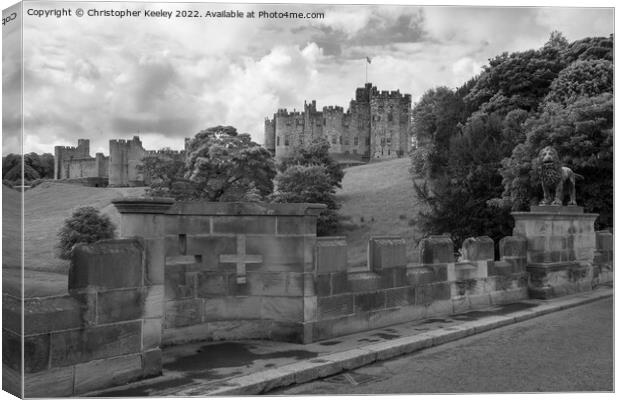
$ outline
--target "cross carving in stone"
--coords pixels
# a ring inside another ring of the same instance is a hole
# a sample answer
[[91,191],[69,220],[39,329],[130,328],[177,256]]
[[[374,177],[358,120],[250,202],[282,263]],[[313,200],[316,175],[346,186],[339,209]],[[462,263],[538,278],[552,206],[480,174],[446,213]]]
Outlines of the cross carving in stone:
[[232,263],[236,264],[236,271],[237,275],[236,280],[238,284],[244,284],[247,282],[246,277],[246,264],[255,263],[263,263],[263,255],[250,255],[246,254],[246,235],[239,235],[237,238],[237,254],[220,254],[220,263]]

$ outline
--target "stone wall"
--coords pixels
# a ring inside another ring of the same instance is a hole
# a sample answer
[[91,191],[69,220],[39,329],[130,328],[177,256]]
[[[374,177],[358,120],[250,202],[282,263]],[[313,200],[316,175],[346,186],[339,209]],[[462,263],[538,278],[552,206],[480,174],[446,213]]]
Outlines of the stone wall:
[[306,309],[312,305],[314,281],[313,251],[316,243],[316,218],[323,206],[302,204],[215,203],[190,202],[175,204],[165,215],[165,300],[164,343],[177,343],[191,340],[222,339],[268,339],[292,341],[302,341]]
[[454,258],[452,241],[449,237],[437,236],[423,240],[420,245],[420,259],[423,264],[409,264],[406,259],[406,245],[403,238],[389,237],[371,237],[368,247],[369,258],[367,268],[356,270],[347,269],[346,243],[343,237],[321,238],[317,241],[316,254],[316,285],[317,307],[307,324],[305,341],[310,342],[433,316],[443,316],[496,304],[508,303],[527,298],[527,286],[525,240],[517,237],[505,238],[500,245],[503,250],[501,261],[493,260],[493,241],[487,237],[468,239],[464,244],[462,260],[457,262]]
[[[161,373],[161,332],[163,285],[151,285],[144,277],[145,246],[140,239],[103,240],[93,245],[80,245],[75,248],[70,270],[67,295],[42,298],[25,298],[24,345],[25,397],[63,397],[77,395],[101,388],[125,383],[129,381]],[[19,336],[15,335],[19,320],[18,316],[10,313],[3,318],[3,328],[9,330],[3,336],[4,348],[19,349]],[[20,370],[22,366],[19,352],[5,352],[3,354],[3,363],[11,369]]]
[[301,146],[316,137],[323,137],[330,142],[330,153],[341,159],[351,158],[368,160],[370,158],[383,159],[399,157],[407,153],[409,149],[410,138],[409,133],[411,109],[411,96],[407,94],[403,95],[398,91],[379,91],[370,82],[363,87],[356,90],[355,100],[351,100],[348,111],[338,106],[323,107],[321,111],[317,111],[316,101],[304,104],[304,111],[289,112],[285,109],[280,109],[273,115],[273,119],[265,119],[264,146],[279,158],[285,157],[297,146]]

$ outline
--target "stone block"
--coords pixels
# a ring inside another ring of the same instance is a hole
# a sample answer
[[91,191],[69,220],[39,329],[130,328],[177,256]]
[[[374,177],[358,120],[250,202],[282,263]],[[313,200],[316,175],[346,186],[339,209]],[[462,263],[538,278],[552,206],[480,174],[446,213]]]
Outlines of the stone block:
[[164,283],[164,273],[166,253],[165,242],[165,238],[158,238],[154,239],[144,239],[145,251],[145,267],[144,285],[150,286],[151,285],[160,285]]
[[291,297],[285,297],[265,296],[260,299],[261,305],[260,318],[281,321],[288,321],[303,322],[304,318],[304,310],[303,297],[299,297],[295,298]]
[[146,377],[157,376],[162,374],[162,350],[158,348],[156,349],[152,349],[143,353],[142,354],[142,377]]
[[[237,248],[237,239],[233,236],[209,236],[187,235],[187,255],[201,255],[200,261],[203,269],[216,270],[220,267],[220,254],[236,254]],[[257,254],[248,252],[247,254]]]
[[262,307],[261,298],[257,296],[240,297],[226,297],[206,299],[204,307],[204,321],[228,320],[241,319],[257,319],[261,317],[261,311]]
[[454,280],[457,281],[472,279],[478,278],[478,265],[471,263],[466,263],[456,263],[454,268],[455,273]]
[[365,331],[369,329],[369,320],[370,312],[364,312],[364,313],[345,316],[327,321],[323,321],[330,324],[331,337],[335,337],[357,332]]
[[21,371],[17,371],[3,365],[2,372],[2,390],[13,395],[14,396],[20,398],[24,397],[22,384],[23,380],[23,375]]
[[316,280],[316,289],[317,295],[322,297],[329,296],[332,294],[331,290],[331,286],[332,274],[328,273],[317,275]]
[[380,290],[375,292],[355,294],[354,299],[354,312],[357,313],[361,312],[374,310],[381,309],[385,308],[386,301],[385,296],[385,290]]
[[97,298],[97,316],[99,324],[122,321],[135,320],[141,318],[143,314],[146,297],[146,291],[142,288],[135,288],[131,289],[125,289],[103,292],[99,292]]
[[68,366],[70,367],[56,368],[52,369],[30,374],[25,374],[24,379],[24,387],[25,397],[32,398],[41,398],[68,397],[74,395],[74,382],[75,366]]
[[450,300],[437,300],[427,305],[427,317],[446,316],[450,315],[454,313],[452,301]]
[[3,327],[2,330],[2,364],[18,371],[22,369],[22,336],[8,330]]
[[152,286],[146,287],[146,298],[145,298],[143,311],[142,318],[162,318],[164,314],[165,303],[164,292],[164,285],[154,285]]
[[191,298],[195,296],[196,282],[195,284],[196,274],[188,274],[186,265],[178,264],[176,265],[167,265],[165,271],[165,298],[169,300],[178,299]]
[[303,275],[303,295],[306,296],[317,296],[316,285],[316,281],[317,275],[313,272],[305,272]]
[[349,283],[348,277],[348,273],[346,272],[337,272],[331,274],[331,290],[332,290],[331,294],[334,295],[350,292],[351,290]]
[[[27,373],[40,371],[49,368],[50,334],[39,334],[41,335],[27,336],[23,337],[24,351],[24,371]],[[21,346],[22,345],[18,345],[18,351]],[[15,364],[11,364],[12,368]]]
[[138,239],[120,239],[118,240],[106,240],[91,244],[79,244],[74,248],[69,273],[68,286],[69,290],[80,290],[89,287],[108,289],[135,287],[143,286],[142,264],[143,266],[144,246]]
[[117,385],[121,385],[136,379],[142,375],[142,358],[140,354],[132,354],[107,359],[90,361],[79,365],[75,370],[75,393],[79,395],[95,390]]
[[462,256],[463,260],[472,261],[494,260],[494,242],[489,236],[481,236],[479,237],[465,239],[462,245]]
[[389,268],[398,267],[405,267],[407,263],[406,254],[406,243],[403,238],[397,237],[386,236],[384,237],[371,237],[368,243],[368,257],[369,269],[372,271],[378,271]]
[[261,272],[253,274],[257,279],[259,292],[251,292],[251,294],[256,294],[268,296],[304,296],[304,273],[274,272]]
[[328,297],[322,297],[318,298],[318,319],[324,319],[348,315],[353,313],[353,295],[349,294],[345,294],[341,295],[337,295]]
[[357,273],[349,273],[348,278],[348,283],[349,287],[352,292],[364,292],[376,290],[380,289],[382,286],[382,281],[381,276],[371,272],[359,272]]
[[435,301],[444,300],[449,300],[451,297],[450,284],[446,282],[444,283],[437,283],[425,285],[420,286],[416,287],[415,296],[415,305],[427,305]]
[[270,234],[275,235],[276,231],[276,217],[267,215],[255,216],[218,216],[213,216],[213,233],[216,234],[222,233],[227,234]]
[[166,227],[165,231],[166,235],[170,235],[185,234],[189,235],[206,234],[212,233],[211,228],[211,216],[191,215],[165,215],[165,222]]
[[500,259],[504,257],[510,256],[519,257],[526,257],[527,253],[527,238],[520,236],[508,236],[500,239],[499,245]]
[[348,266],[347,253],[347,245],[345,237],[321,237],[316,239],[315,256],[316,271],[320,274],[330,272],[337,272],[346,271]]
[[413,268],[409,268],[407,272],[407,277],[409,285],[416,286],[432,283],[434,280],[434,275],[433,271],[429,268],[424,266],[420,266]]
[[167,328],[178,327],[197,324],[202,322],[203,308],[203,299],[190,299],[186,300],[179,300],[167,301],[165,305],[165,318],[164,327]]
[[17,297],[12,296],[7,294],[3,294],[2,299],[2,326],[4,329],[8,329],[17,334],[22,334],[22,324],[23,306],[22,299]]
[[51,367],[58,367],[81,363],[89,360],[106,358],[139,352],[141,348],[142,332],[142,321],[129,322],[82,329],[51,333],[50,348]]
[[402,287],[400,288],[389,289],[385,290],[386,303],[386,308],[390,308],[397,307],[407,306],[415,304],[415,287]]
[[262,255],[263,259],[262,265],[270,271],[304,272],[306,260],[312,260],[312,249],[307,249],[311,253],[306,256],[306,244],[304,237],[271,236],[248,236],[246,240],[247,250],[247,254],[258,255]]
[[162,319],[160,318],[142,319],[142,350],[150,349],[159,347],[161,345],[162,333]]
[[454,262],[454,246],[450,236],[431,236],[420,241],[420,261],[424,264],[435,264],[450,263]]
[[316,235],[316,221],[315,219],[302,216],[278,216],[276,224],[276,234],[281,235]]
[[[25,299],[24,304],[25,308],[24,323],[25,335],[40,333],[46,333],[50,331],[72,329],[88,325],[94,324],[96,315],[95,312],[95,293],[73,293],[72,295],[53,297]],[[14,323],[5,323],[4,318],[11,317],[12,308],[9,303],[9,308],[3,308],[3,326],[8,327],[14,326]],[[21,325],[21,317],[16,314],[17,320],[15,321]]]
[[204,298],[219,295],[226,295],[228,292],[228,285],[229,277],[227,273],[206,271],[207,272],[201,272],[196,275],[197,284],[196,291],[196,297]]
[[303,322],[316,321],[318,318],[318,301],[316,296],[308,296],[303,298],[304,316]]
[[606,230],[598,231],[595,233],[596,249],[603,250],[612,251],[614,247],[613,238],[613,234]]

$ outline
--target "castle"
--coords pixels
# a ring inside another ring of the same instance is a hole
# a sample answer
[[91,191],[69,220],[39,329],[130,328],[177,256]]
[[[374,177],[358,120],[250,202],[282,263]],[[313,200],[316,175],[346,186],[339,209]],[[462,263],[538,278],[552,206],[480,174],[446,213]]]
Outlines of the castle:
[[303,112],[295,111],[289,112],[285,109],[279,109],[271,119],[267,118],[265,122],[264,146],[279,159],[289,154],[296,147],[301,146],[314,138],[325,137],[330,143],[330,153],[337,159],[368,161],[372,159],[386,159],[399,157],[407,153],[410,147],[409,133],[411,122],[411,94],[402,94],[398,91],[379,91],[369,82],[362,88],[357,88],[355,99],[350,101],[349,108],[345,113],[342,107],[336,106],[323,107],[322,111],[317,111],[316,101],[305,103]]
[[54,151],[55,155],[54,174],[54,179],[84,180],[93,180],[95,186],[105,185],[118,187],[125,186],[144,186],[148,181],[139,167],[142,163],[142,159],[147,156],[166,157],[170,152],[144,150],[139,136],[135,136],[130,140],[109,140],[110,155],[106,157],[101,153],[96,153],[95,157],[90,157],[90,144],[88,139],[78,139],[78,147],[64,146],[55,146]]

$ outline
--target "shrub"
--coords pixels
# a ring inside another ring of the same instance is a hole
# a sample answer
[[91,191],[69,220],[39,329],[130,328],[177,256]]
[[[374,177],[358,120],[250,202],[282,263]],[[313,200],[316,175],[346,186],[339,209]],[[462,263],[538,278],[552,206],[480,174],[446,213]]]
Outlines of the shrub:
[[59,241],[58,247],[60,251],[59,258],[68,259],[71,257],[73,247],[79,243],[93,243],[99,240],[104,239],[113,238],[115,226],[106,215],[101,215],[99,211],[93,207],[80,207],[74,211],[71,217],[66,219],[63,226],[58,233]]

